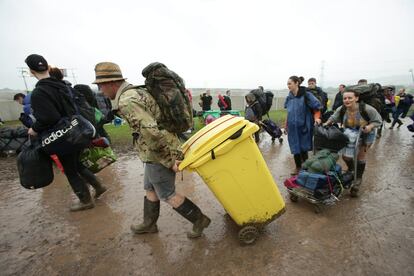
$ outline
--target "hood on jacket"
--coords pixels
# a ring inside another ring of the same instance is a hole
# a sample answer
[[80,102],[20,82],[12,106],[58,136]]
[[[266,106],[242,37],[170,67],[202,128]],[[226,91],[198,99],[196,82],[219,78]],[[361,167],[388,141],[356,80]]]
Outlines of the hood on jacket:
[[56,89],[62,89],[66,90],[68,86],[62,81],[50,77],[50,78],[43,79],[39,80],[36,84],[36,87],[43,86],[47,86],[52,87]]
[[306,94],[307,90],[308,91],[306,87],[302,86],[299,86],[299,90],[297,95],[295,97],[294,95],[291,91],[288,96],[289,98],[300,97]]

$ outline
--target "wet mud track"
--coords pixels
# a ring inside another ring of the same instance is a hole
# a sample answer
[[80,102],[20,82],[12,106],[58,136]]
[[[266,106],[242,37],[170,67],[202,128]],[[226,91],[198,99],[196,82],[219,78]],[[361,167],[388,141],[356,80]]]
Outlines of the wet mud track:
[[253,275],[414,275],[414,177],[412,171],[414,164],[414,137],[403,127],[399,130],[385,130],[382,138],[377,140],[368,157],[368,164],[360,197],[356,199],[351,198],[347,192],[335,206],[325,208],[321,214],[315,214],[311,205],[303,201],[292,203],[282,183],[294,166],[287,144],[272,143],[264,133],[259,146],[286,201],[286,214],[266,227],[264,232],[253,246],[240,246],[237,238],[238,228],[224,210],[198,175],[187,172],[177,176],[177,189],[196,202],[212,220],[210,227],[206,229],[205,236],[197,240],[187,240],[185,232],[192,226],[163,202],[158,224],[160,233],[135,237],[130,231],[130,224],[141,221],[143,201],[143,165],[135,155],[122,155],[116,163],[102,171],[99,176],[110,189],[97,203],[94,209],[72,214],[67,210],[74,198],[65,177],[56,170],[54,183],[40,191],[29,191],[20,187],[15,166],[15,158],[0,159],[0,275]]

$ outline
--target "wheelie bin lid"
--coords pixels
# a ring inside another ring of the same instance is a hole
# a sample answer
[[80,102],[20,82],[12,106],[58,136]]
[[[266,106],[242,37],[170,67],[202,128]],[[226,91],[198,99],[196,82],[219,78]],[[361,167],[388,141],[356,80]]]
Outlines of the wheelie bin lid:
[[200,130],[182,145],[182,150],[185,156],[184,160],[182,162],[179,167],[181,170],[188,166],[218,146],[231,137],[239,131],[246,127],[249,122],[243,118],[230,115],[226,115],[214,121]]

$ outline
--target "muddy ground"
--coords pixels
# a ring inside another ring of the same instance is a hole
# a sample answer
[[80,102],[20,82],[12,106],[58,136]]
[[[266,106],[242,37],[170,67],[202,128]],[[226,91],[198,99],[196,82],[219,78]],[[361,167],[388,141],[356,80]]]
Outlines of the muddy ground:
[[205,232],[205,236],[195,241],[187,239],[185,233],[191,225],[166,205],[162,203],[158,234],[135,236],[130,233],[130,225],[139,221],[142,216],[143,194],[143,164],[132,154],[122,155],[116,163],[102,171],[98,176],[111,188],[97,203],[94,209],[72,214],[67,210],[74,197],[64,176],[57,171],[54,183],[45,189],[36,191],[25,190],[20,187],[15,166],[15,158],[1,159],[0,174],[0,275],[252,275],[414,275],[414,178],[412,169],[414,165],[414,137],[403,127],[399,130],[386,130],[382,138],[376,142],[369,155],[367,172],[365,176],[361,195],[358,199],[350,198],[346,192],[337,205],[327,208],[321,214],[315,214],[311,205],[303,201],[291,203],[282,182],[294,166],[287,145],[271,144],[268,136],[262,136],[260,147],[276,181],[286,201],[286,213],[276,221],[267,226],[264,232],[254,246],[240,246],[237,237],[238,227],[228,216],[198,175],[184,172],[182,181],[181,176],[177,176],[177,189],[197,203],[212,220],[212,224]]

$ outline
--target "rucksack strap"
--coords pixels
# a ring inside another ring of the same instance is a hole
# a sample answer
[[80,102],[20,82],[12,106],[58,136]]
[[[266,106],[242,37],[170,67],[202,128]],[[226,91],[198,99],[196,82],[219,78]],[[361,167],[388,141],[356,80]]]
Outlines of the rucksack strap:
[[343,124],[344,117],[346,112],[346,108],[343,104],[340,108],[339,117],[341,125],[342,124]]
[[[366,110],[366,104],[364,102],[360,102],[359,105],[359,112],[361,116],[365,121],[370,122],[370,118]],[[343,122],[346,111],[346,107],[343,105],[342,104],[339,115],[340,121],[341,123],[345,123]]]
[[366,104],[364,102],[360,102],[359,105],[359,111],[362,118],[369,123],[370,122],[370,118],[366,110]]
[[75,101],[75,97],[71,87],[67,86],[67,90],[70,97],[70,100],[75,110],[76,115],[79,115],[80,113],[79,107],[78,106]]

